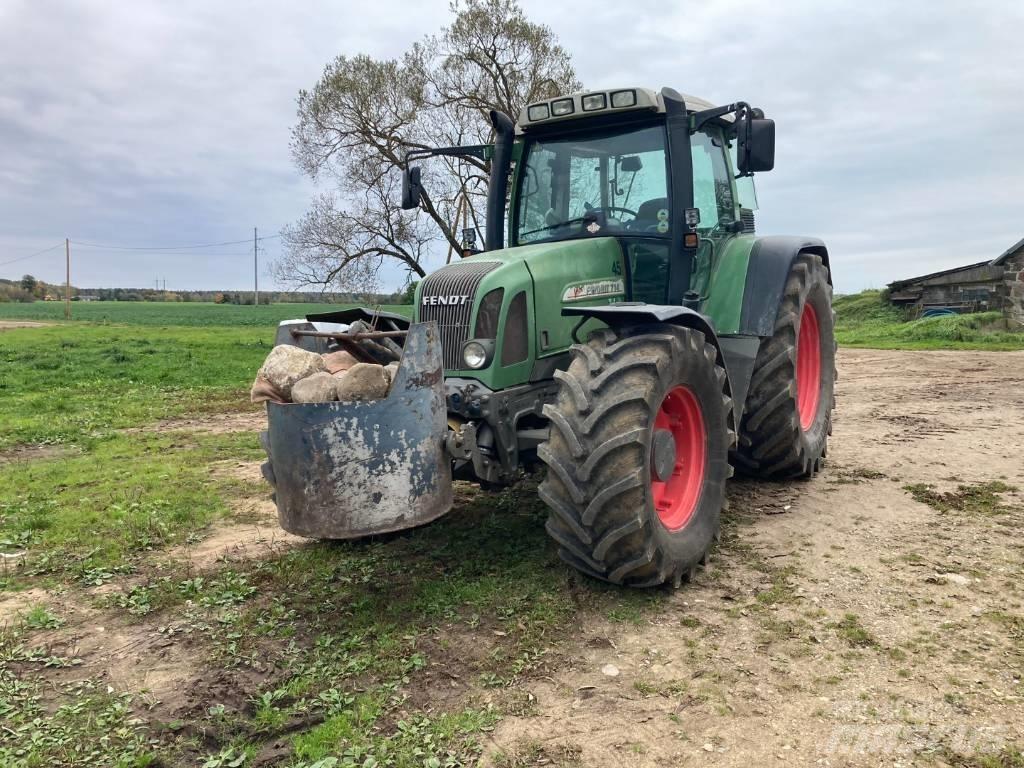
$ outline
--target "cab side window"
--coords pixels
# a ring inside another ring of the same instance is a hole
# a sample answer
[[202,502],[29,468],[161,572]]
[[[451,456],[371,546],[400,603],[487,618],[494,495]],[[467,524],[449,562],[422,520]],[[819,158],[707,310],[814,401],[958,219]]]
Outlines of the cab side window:
[[735,212],[732,188],[732,180],[725,154],[725,143],[720,129],[716,127],[706,127],[691,137],[691,151],[693,168],[694,204],[700,211],[699,231],[709,231],[734,220]]
[[[735,179],[735,183],[739,205],[744,208],[756,211],[759,208],[753,176],[743,176]],[[730,158],[733,169],[737,168],[738,161],[737,154],[737,145],[736,141],[731,141],[729,148]]]

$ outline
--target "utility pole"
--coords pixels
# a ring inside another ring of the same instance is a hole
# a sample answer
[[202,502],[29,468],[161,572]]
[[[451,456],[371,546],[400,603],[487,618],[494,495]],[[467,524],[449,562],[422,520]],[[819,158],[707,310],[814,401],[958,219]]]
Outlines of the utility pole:
[[258,306],[259,301],[258,282],[258,245],[257,228],[254,226],[254,306]]
[[65,319],[70,321],[71,317],[70,290],[70,241],[68,237],[65,241],[66,249],[66,275],[65,298]]

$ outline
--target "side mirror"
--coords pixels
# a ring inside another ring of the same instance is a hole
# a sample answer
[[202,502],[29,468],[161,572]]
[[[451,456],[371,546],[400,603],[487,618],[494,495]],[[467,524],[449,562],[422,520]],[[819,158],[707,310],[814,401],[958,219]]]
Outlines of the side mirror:
[[746,175],[756,172],[763,172],[772,170],[774,166],[775,144],[775,125],[773,120],[748,116],[737,125],[737,136],[738,146],[737,157],[739,174]]
[[421,169],[417,166],[407,167],[403,173],[401,207],[405,210],[411,210],[419,207],[422,195],[421,176]]
[[620,164],[620,170],[624,172],[630,172],[635,173],[640,171],[643,167],[641,159],[637,154],[633,156],[627,156],[622,158]]

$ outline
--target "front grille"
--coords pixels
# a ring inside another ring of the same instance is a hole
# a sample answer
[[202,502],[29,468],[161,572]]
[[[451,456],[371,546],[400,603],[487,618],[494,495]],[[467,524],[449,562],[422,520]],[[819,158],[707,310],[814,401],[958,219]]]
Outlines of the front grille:
[[[425,278],[420,296],[419,321],[436,321],[439,327],[444,367],[449,370],[457,370],[465,367],[461,359],[461,347],[469,337],[469,323],[477,289],[483,277],[500,265],[498,261],[471,261],[447,266]],[[435,296],[438,301],[443,299],[446,303],[430,303]],[[451,302],[451,297],[457,297],[455,301]],[[463,301],[462,296],[468,297]]]

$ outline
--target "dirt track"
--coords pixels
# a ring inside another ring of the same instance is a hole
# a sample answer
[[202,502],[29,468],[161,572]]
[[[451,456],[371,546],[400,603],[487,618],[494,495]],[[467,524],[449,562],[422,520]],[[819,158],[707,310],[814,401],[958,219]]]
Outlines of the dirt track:
[[[540,704],[532,717],[505,719],[494,736],[503,747],[532,740],[552,746],[574,744],[586,766],[848,764],[875,765],[983,751],[1020,743],[1024,728],[1024,621],[1021,617],[1024,507],[1020,493],[1002,494],[1011,509],[987,516],[974,511],[944,513],[914,499],[903,486],[927,482],[942,491],[998,480],[1024,486],[1024,353],[841,351],[836,424],[826,471],[808,484],[768,485],[736,481],[730,494],[732,507],[717,562],[694,583],[670,596],[654,622],[635,627],[595,620],[580,627],[578,654],[569,667],[529,688]],[[610,663],[620,671],[614,678],[601,672]]]
[[0,320],[0,332],[23,328],[38,328],[52,325],[52,323],[48,323],[31,321],[20,321]]

